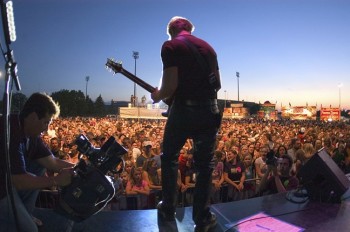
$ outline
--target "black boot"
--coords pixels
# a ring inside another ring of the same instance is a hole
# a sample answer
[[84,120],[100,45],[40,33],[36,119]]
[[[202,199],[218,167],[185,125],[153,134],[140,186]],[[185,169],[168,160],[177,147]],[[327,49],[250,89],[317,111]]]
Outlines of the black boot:
[[160,201],[157,206],[158,220],[164,222],[168,222],[175,221],[175,208],[171,207],[166,207],[168,206],[164,205],[163,201]]
[[215,228],[217,224],[216,215],[214,213],[210,212],[209,214],[206,222],[200,224],[196,224],[195,227],[194,231],[197,232],[205,232],[214,231]]

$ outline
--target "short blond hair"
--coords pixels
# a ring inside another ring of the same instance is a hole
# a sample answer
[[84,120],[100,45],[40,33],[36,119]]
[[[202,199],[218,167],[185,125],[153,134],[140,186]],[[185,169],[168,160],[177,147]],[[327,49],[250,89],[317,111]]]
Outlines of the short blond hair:
[[171,18],[167,26],[167,32],[169,36],[172,36],[184,30],[189,32],[191,33],[193,32],[195,27],[194,26],[189,20],[183,17],[179,16],[174,16],[176,17]]

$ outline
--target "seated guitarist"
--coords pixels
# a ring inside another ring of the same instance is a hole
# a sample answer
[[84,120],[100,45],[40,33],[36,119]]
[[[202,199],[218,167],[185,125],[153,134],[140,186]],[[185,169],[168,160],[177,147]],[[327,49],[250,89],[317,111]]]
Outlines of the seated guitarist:
[[[163,181],[162,186],[163,196],[162,200],[158,206],[158,221],[175,221],[175,210],[177,195],[176,187],[179,152],[188,138],[192,138],[194,145],[193,159],[197,175],[197,184],[194,191],[193,214],[193,219],[195,223],[195,231],[208,231],[216,226],[216,218],[215,214],[211,212],[208,204],[211,191],[211,178],[214,164],[213,158],[216,135],[221,123],[221,115],[218,108],[217,101],[217,92],[220,88],[220,77],[216,53],[212,47],[205,41],[192,35],[194,28],[193,24],[187,19],[182,17],[175,17],[170,20],[167,29],[170,39],[163,44],[161,51],[163,66],[162,84],[159,90],[157,88],[150,96],[155,102],[172,97],[173,95],[174,99],[170,109],[169,114],[164,134],[163,147],[163,153],[161,156],[161,173]],[[207,67],[203,68],[188,43],[192,44],[204,58],[207,62]],[[209,81],[210,71],[215,77],[215,83],[213,84]]]

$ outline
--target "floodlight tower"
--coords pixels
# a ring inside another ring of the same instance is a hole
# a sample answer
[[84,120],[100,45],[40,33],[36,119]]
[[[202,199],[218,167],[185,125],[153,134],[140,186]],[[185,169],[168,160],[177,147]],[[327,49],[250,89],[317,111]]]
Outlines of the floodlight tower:
[[[135,51],[133,51],[133,57],[135,61],[134,66],[135,64],[134,69],[134,74],[136,77],[136,74],[137,62],[136,62],[139,57],[139,52]],[[135,105],[133,106],[136,106],[137,97],[136,96],[136,82],[134,82],[134,93]]]

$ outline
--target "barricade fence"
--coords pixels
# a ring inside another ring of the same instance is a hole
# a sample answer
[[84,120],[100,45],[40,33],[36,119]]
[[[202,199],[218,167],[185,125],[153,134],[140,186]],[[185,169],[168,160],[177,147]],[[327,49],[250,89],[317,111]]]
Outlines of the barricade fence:
[[[132,210],[151,209],[155,209],[162,197],[162,190],[151,190],[149,195],[136,194],[134,195],[128,195],[124,193],[116,194],[114,198],[107,205],[104,210]],[[212,204],[236,201],[252,198],[256,195],[257,185],[258,178],[256,179],[249,179],[245,180],[244,185],[244,189],[241,191],[239,191],[234,187],[225,182],[221,186],[219,190],[215,191],[213,187],[210,201]],[[36,207],[43,208],[55,208],[58,202],[59,198],[59,190],[45,190],[40,191],[36,204]],[[179,189],[178,196],[178,207],[185,207],[192,206],[193,200],[193,186],[182,193]],[[235,183],[239,184],[239,181],[235,181]]]

